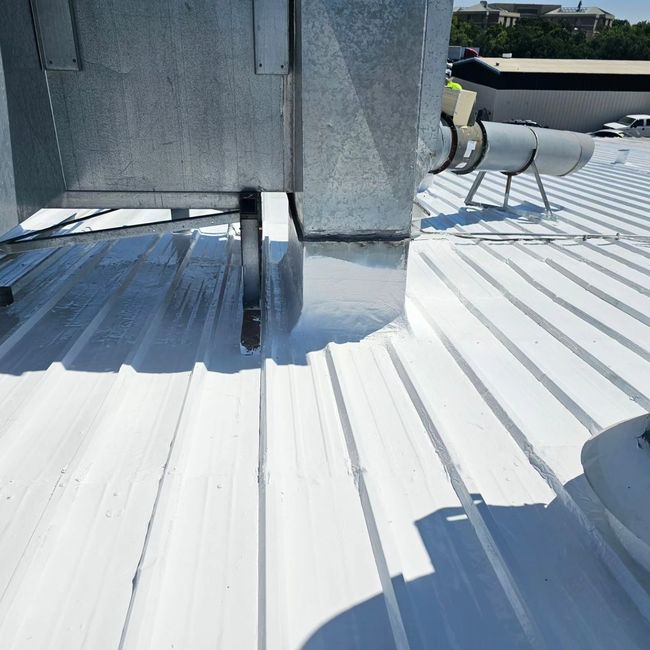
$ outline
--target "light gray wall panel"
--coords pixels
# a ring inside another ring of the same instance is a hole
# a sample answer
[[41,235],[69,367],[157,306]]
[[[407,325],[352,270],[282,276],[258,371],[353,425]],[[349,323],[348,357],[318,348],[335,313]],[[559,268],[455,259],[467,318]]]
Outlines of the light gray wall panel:
[[108,0],[104,2],[74,2],[82,70],[77,73],[49,72],[54,113],[58,130],[68,190],[199,191],[235,191],[247,186],[273,190],[291,189],[290,179],[285,178],[283,154],[284,105],[283,76],[255,75],[252,0]]
[[531,119],[551,128],[572,130],[586,132],[600,128],[604,122],[612,121],[628,113],[650,113],[650,92],[636,92],[563,90],[497,90],[493,120],[503,121],[511,119]]
[[642,91],[634,92],[570,90],[499,90],[479,84],[461,80],[463,88],[477,92],[477,107],[488,109],[491,121],[505,121],[513,119],[530,119],[551,128],[586,132],[593,131],[601,127],[603,123],[614,120],[628,113],[650,113],[650,93]]

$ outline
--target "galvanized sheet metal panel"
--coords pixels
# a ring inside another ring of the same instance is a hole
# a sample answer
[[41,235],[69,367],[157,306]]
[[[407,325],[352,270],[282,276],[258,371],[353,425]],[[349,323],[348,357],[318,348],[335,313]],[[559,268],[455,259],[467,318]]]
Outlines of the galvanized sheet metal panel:
[[110,3],[80,3],[75,8],[80,47],[84,58],[83,70],[75,75],[48,73],[68,190],[171,191],[236,191],[248,187],[276,190],[291,189],[291,183],[284,173],[284,112],[290,109],[284,90],[284,77],[254,74],[253,3],[233,0],[188,0],[180,4],[171,0],[153,3],[146,0],[116,0]]
[[423,51],[423,60],[425,64],[422,75],[419,110],[418,145],[418,160],[416,170],[416,183],[431,169],[430,156],[432,151],[436,151],[440,118],[445,69],[440,65],[435,67],[432,63],[445,61],[448,54],[448,35],[442,25],[451,24],[450,17],[451,5],[445,0],[427,0],[426,22]]
[[86,208],[96,206],[102,206],[108,208],[181,208],[237,209],[239,204],[238,193],[218,192],[181,192],[133,191],[129,192],[111,191],[66,191],[48,201],[44,207],[73,208]]
[[0,232],[4,232],[31,215],[64,189],[56,138],[49,102],[46,81],[40,64],[29,4],[20,0],[8,0],[2,3],[0,23]]
[[[297,48],[301,58],[301,123],[298,146],[302,146],[302,213],[303,231],[307,237],[362,236],[367,235],[403,236],[408,233],[414,189],[418,181],[417,155],[419,140],[425,132],[420,130],[420,102],[438,119],[444,59],[423,61],[423,53],[438,53],[448,42],[447,28],[452,6],[451,0],[356,0],[300,0],[301,17]],[[427,11],[446,29],[427,29]],[[440,81],[436,98],[435,79]]]

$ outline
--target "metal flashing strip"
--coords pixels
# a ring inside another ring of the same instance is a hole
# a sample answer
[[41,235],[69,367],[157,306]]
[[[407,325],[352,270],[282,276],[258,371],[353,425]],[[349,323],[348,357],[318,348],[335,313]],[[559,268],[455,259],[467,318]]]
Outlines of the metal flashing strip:
[[228,210],[238,208],[238,200],[239,194],[235,192],[194,192],[172,191],[115,191],[73,190],[64,192],[51,200],[45,207],[52,208],[87,208],[100,205],[107,208],[141,209],[178,208]]
[[226,212],[185,219],[167,220],[135,225],[122,226],[94,231],[76,232],[44,237],[37,237],[33,239],[9,240],[5,242],[0,242],[0,250],[9,254],[38,249],[62,246],[73,246],[79,244],[92,243],[146,235],[178,232],[189,229],[195,229],[219,225],[228,224],[236,220],[231,217],[236,211]]

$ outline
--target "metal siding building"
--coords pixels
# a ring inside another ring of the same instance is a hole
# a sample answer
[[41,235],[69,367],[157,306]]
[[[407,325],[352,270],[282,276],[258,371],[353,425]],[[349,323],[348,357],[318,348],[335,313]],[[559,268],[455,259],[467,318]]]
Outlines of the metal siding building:
[[484,110],[491,121],[503,121],[518,119],[533,120],[549,128],[566,129],[586,132],[596,130],[604,123],[631,113],[650,113],[650,62],[639,61],[560,60],[474,58],[454,64],[454,75],[466,89],[477,92],[477,108]]

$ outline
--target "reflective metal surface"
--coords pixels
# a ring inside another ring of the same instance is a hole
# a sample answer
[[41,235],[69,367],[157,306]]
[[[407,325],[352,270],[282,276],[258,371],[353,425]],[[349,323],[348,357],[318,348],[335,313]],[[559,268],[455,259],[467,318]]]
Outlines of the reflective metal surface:
[[301,59],[301,123],[297,145],[302,152],[302,226],[305,237],[367,236],[402,237],[408,235],[414,190],[426,170],[418,167],[418,147],[424,148],[434,137],[439,119],[445,60],[452,1],[395,0],[301,0],[297,46]]
[[112,2],[76,2],[76,21],[84,69],[78,74],[48,72],[54,115],[60,142],[62,162],[68,190],[169,191],[238,191],[246,187],[280,190],[291,189],[291,179],[284,176],[284,157],[291,154],[285,135],[283,112],[289,107],[282,76],[255,74],[253,3],[227,0],[192,0],[168,3],[145,0],[116,0]]
[[35,212],[64,189],[54,127],[50,110],[46,80],[40,64],[29,3],[17,0],[4,1],[0,10],[0,232],[4,232]]

